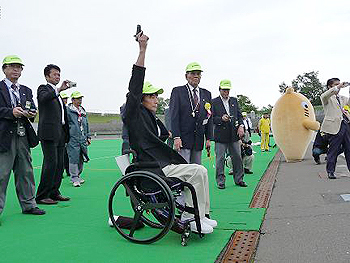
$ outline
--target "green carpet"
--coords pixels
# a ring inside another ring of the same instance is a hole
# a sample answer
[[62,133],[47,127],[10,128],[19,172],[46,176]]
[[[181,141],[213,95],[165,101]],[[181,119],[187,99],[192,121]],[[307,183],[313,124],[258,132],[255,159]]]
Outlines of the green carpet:
[[[234,186],[232,177],[227,177],[226,189],[220,190],[215,187],[215,180],[214,157],[209,158],[203,155],[203,165],[209,170],[212,217],[218,221],[218,226],[213,233],[201,239],[197,235],[192,234],[187,247],[182,247],[180,243],[180,236],[174,232],[170,232],[162,239],[150,245],[140,245],[129,242],[123,238],[112,228],[107,225],[108,213],[108,198],[111,188],[121,175],[115,163],[114,156],[120,153],[120,140],[94,140],[89,149],[89,153],[91,160],[85,167],[83,177],[86,181],[82,188],[73,188],[66,176],[62,182],[61,191],[63,195],[73,198],[68,202],[62,202],[54,206],[39,206],[46,210],[47,214],[43,216],[22,215],[15,193],[13,175],[8,186],[6,205],[3,213],[0,217],[0,262],[58,262],[152,262],[213,262],[227,242],[235,230],[259,230],[266,209],[249,209],[248,207],[257,184],[276,152],[277,148],[269,152],[261,153],[259,147],[255,146],[254,174],[245,176],[244,180],[248,185],[247,189]],[[37,146],[32,153],[36,182],[39,182],[42,157],[41,149]],[[258,141],[259,137],[254,134],[253,141]]]

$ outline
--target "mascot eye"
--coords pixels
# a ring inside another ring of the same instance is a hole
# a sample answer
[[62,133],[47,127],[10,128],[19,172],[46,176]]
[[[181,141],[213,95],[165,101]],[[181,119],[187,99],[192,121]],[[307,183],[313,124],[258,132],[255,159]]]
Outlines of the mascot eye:
[[307,102],[303,101],[302,103],[301,101],[301,105],[304,109],[308,109],[309,106],[308,106]]

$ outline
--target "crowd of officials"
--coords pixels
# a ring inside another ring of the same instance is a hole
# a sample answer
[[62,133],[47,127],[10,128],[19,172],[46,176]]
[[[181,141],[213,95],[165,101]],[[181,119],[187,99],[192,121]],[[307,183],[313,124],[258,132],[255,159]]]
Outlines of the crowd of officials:
[[[213,99],[209,91],[199,86],[203,71],[200,65],[196,62],[188,64],[185,71],[186,84],[172,89],[169,107],[166,111],[166,127],[155,115],[158,104],[158,94],[163,93],[163,89],[154,87],[150,82],[144,82],[145,71],[144,62],[148,39],[146,35],[139,35],[138,40],[140,49],[138,58],[133,68],[126,102],[121,108],[123,126],[123,154],[130,148],[136,152],[138,161],[156,161],[160,166],[153,171],[160,175],[179,178],[192,184],[196,190],[202,233],[211,233],[218,223],[209,216],[210,206],[208,172],[201,164],[202,152],[205,148],[210,157],[211,140],[215,142],[216,167],[216,184],[219,189],[226,189],[225,163],[231,168],[229,174],[233,176],[233,182],[240,187],[248,187],[243,179],[245,174],[252,174],[253,154],[250,137],[253,128],[251,121],[245,112],[241,112],[237,99],[229,96],[232,85],[230,80],[224,78],[219,85],[219,96]],[[12,55],[4,58],[2,67],[5,77],[0,83],[0,215],[5,207],[6,192],[11,172],[13,171],[17,196],[24,214],[43,215],[45,211],[37,207],[37,204],[51,205],[71,200],[62,195],[60,189],[64,167],[74,187],[79,187],[85,182],[81,176],[84,162],[89,161],[87,146],[91,144],[87,114],[82,105],[83,95],[78,91],[72,92],[69,105],[66,90],[76,84],[66,80],[57,88],[60,78],[60,68],[52,64],[45,66],[44,75],[47,83],[39,86],[37,91],[38,112],[34,103],[31,89],[18,83],[24,65],[18,56]],[[327,82],[328,89],[321,97],[326,116],[317,135],[313,153],[316,163],[320,163],[319,154],[327,153],[327,170],[329,179],[336,179],[334,173],[337,156],[344,151],[348,166],[350,168],[350,141],[349,130],[350,114],[343,107],[349,104],[348,98],[338,95],[340,89],[349,85],[334,78]],[[40,140],[43,154],[43,160],[39,185],[36,193],[30,149],[38,145]],[[269,151],[270,123],[268,114],[264,114],[258,124],[261,140],[261,151]],[[184,190],[184,201],[188,207],[193,207],[192,198]],[[36,134],[31,124],[36,116],[39,111],[38,133]],[[191,219],[192,215],[186,212],[182,214],[182,219]],[[196,225],[191,221],[191,229],[196,232]],[[338,120],[334,125],[334,119]]]
[[[38,112],[34,102],[31,89],[18,82],[23,70],[24,64],[18,56],[12,55],[3,58],[2,69],[6,78],[0,82],[0,205],[0,215],[4,209],[6,197],[6,192],[11,172],[13,171],[17,195],[23,214],[44,215],[45,211],[37,207],[37,204],[51,205],[71,200],[70,198],[62,195],[60,190],[64,167],[66,161],[73,186],[79,186],[85,181],[80,177],[83,167],[83,162],[88,160],[87,147],[91,142],[86,112],[81,105],[83,96],[80,92],[76,91],[71,94],[72,103],[67,105],[68,96],[63,92],[75,84],[67,80],[63,81],[61,87],[56,87],[60,80],[60,67],[51,64],[44,67],[44,76],[47,83],[39,86],[37,92],[37,98],[39,114],[38,133],[33,130],[32,123]],[[43,160],[39,185],[36,193],[30,148],[37,146],[40,140],[43,154]]]

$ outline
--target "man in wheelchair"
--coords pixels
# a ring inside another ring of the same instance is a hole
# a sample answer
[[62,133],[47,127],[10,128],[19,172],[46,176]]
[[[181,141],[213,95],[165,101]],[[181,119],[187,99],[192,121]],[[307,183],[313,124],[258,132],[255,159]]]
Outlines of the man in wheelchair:
[[[208,174],[206,168],[200,165],[194,164],[189,164],[174,150],[167,145],[164,141],[169,137],[169,133],[161,121],[155,115],[157,109],[158,99],[158,94],[163,93],[163,89],[155,87],[148,82],[144,83],[145,69],[144,65],[146,49],[147,49],[148,37],[141,32],[136,36],[139,44],[139,54],[136,63],[133,65],[132,74],[129,84],[129,95],[125,106],[124,121],[128,128],[129,134],[130,147],[136,152],[136,161],[141,163],[144,162],[150,162],[157,163],[159,167],[152,167],[146,170],[165,178],[177,178],[192,185],[195,190],[197,197],[198,208],[200,221],[201,233],[208,234],[213,232],[213,228],[217,226],[217,222],[209,218],[209,212],[210,206],[209,195]],[[187,207],[193,208],[194,206],[191,195],[188,189],[184,188],[185,201]],[[181,216],[182,221],[193,218],[193,214],[184,211]],[[190,224],[191,231],[198,232],[196,224],[193,220]]]

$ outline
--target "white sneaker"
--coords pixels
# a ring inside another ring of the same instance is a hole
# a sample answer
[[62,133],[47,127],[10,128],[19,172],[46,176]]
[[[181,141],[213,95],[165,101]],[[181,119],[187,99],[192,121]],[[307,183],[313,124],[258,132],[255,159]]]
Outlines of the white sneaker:
[[[113,227],[114,226],[112,222],[111,218],[109,218],[108,221],[109,226]],[[116,222],[119,216],[114,215],[114,219]]]
[[80,184],[82,184],[86,181],[84,179],[80,178],[79,179]]
[[205,224],[212,226],[210,227],[215,228],[217,225],[217,221],[212,219],[210,219],[206,217],[205,217],[200,220],[205,223],[207,223]]
[[81,185],[79,181],[75,181],[77,182],[73,182],[73,186],[76,187],[80,187]]
[[[203,222],[201,222],[201,233],[204,234],[209,234],[213,232],[213,227],[212,227],[209,225]],[[198,233],[198,232],[195,221],[191,221],[193,222],[190,222],[190,228],[192,232],[194,232]]]

